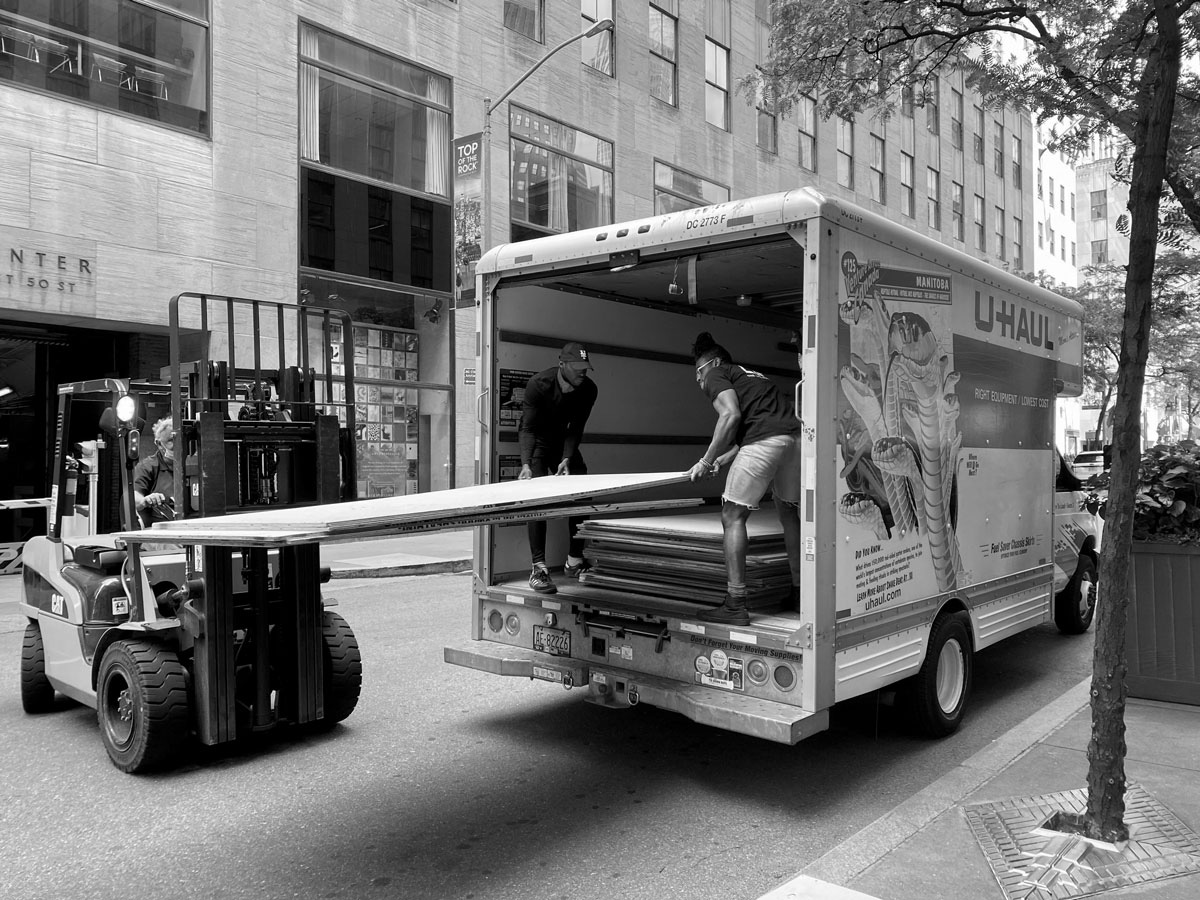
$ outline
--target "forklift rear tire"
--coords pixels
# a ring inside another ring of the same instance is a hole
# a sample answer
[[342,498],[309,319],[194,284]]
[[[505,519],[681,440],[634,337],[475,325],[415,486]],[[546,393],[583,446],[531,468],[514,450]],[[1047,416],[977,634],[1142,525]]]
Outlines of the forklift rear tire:
[[926,656],[919,672],[906,683],[903,693],[907,708],[918,731],[930,737],[943,737],[956,731],[963,718],[973,679],[973,656],[970,638],[970,622],[968,612],[938,616],[931,630]]
[[30,714],[39,714],[53,711],[55,691],[45,672],[45,652],[40,627],[36,622],[29,622],[26,626],[22,650],[21,665],[21,698],[24,711]]
[[1078,567],[1075,574],[1067,585],[1054,599],[1054,617],[1055,625],[1061,633],[1073,635],[1085,633],[1091,625],[1094,616],[1097,597],[1097,573],[1095,564],[1089,556],[1084,555],[1080,557]]
[[189,737],[190,721],[186,672],[175,651],[152,642],[141,640],[118,640],[108,647],[101,661],[97,684],[97,714],[103,742],[114,765],[126,773],[137,773],[167,766],[179,758]]
[[361,656],[355,635],[343,617],[329,609],[323,612],[324,704],[325,715],[317,725],[318,729],[327,729],[348,717],[355,709],[361,692],[362,676]]

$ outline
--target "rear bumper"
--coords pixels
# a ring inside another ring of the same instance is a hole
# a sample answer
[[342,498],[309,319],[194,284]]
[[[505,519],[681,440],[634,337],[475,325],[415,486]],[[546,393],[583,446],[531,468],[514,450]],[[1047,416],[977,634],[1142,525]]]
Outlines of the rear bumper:
[[791,745],[828,727],[828,710],[808,712],[789,705],[705,686],[595,665],[525,649],[481,641],[469,641],[444,648],[444,659],[448,663],[498,675],[524,677],[562,684],[566,687],[587,687],[590,698],[609,706],[629,706],[640,702],[679,713],[698,723]]

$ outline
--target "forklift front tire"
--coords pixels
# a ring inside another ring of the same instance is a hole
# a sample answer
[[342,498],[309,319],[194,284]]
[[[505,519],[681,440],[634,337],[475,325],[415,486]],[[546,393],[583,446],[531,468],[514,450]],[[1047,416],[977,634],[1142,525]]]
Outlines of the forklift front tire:
[[324,610],[323,618],[324,717],[316,724],[319,729],[328,729],[346,718],[354,711],[360,695],[362,682],[362,670],[360,650],[355,636],[346,620],[336,612]]
[[39,625],[35,622],[28,622],[25,630],[21,661],[21,698],[24,711],[29,714],[42,714],[53,710],[55,691],[45,672],[45,653],[43,640]]
[[149,641],[139,640],[117,640],[106,649],[100,666],[97,684],[97,714],[103,742],[113,764],[124,772],[137,773],[167,766],[175,762],[183,750],[189,737],[190,721],[186,671],[173,650]]

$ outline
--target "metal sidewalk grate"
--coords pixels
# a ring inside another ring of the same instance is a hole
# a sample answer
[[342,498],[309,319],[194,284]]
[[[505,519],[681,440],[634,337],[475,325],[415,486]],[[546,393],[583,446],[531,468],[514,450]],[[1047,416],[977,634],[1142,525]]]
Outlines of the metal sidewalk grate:
[[1007,900],[1063,900],[1182,875],[1200,873],[1200,836],[1138,785],[1127,786],[1125,820],[1130,830],[1130,839],[1121,846],[1108,845],[1043,827],[1055,813],[1085,813],[1088,793],[1082,789],[1039,796],[964,806],[962,810]]

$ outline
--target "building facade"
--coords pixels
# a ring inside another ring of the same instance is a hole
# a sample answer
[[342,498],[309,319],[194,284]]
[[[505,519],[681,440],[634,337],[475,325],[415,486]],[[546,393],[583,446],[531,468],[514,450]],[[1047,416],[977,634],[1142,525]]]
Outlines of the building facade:
[[[355,1],[262,0],[253,4],[217,4],[207,0],[1,0],[0,22],[0,384],[14,388],[0,402],[0,497],[45,496],[57,382],[108,375],[155,376],[166,362],[167,302],[183,290],[337,307],[352,317],[356,395],[361,497],[468,485],[474,478],[476,312],[468,265],[480,246],[806,185],[850,199],[973,255],[1017,271],[1033,271],[1035,138],[1029,115],[1017,109],[986,110],[957,71],[946,72],[887,119],[821,120],[808,99],[786,117],[739,91],[739,80],[765,58],[769,3],[758,0],[755,16],[734,15],[732,0],[660,0],[616,5],[610,0]],[[492,203],[472,220],[454,200],[482,183],[463,180],[462,154],[487,130],[491,135],[483,176]],[[616,27],[556,52],[498,108],[490,104],[554,47],[610,16]],[[32,525],[0,523],[14,534]]]

